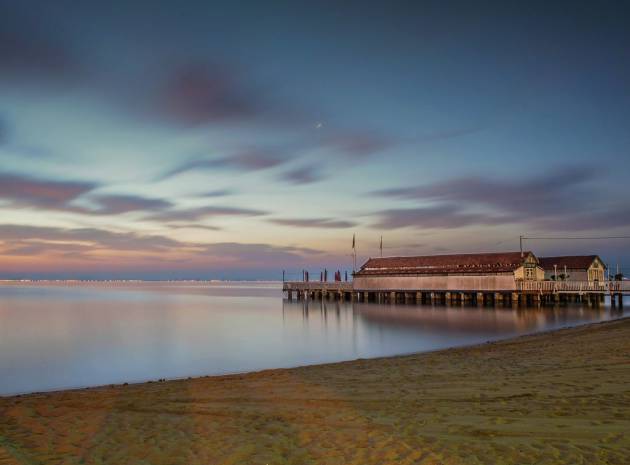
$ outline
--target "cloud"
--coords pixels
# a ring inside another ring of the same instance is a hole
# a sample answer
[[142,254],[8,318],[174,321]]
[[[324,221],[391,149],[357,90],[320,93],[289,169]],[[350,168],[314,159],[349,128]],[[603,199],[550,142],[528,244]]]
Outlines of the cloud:
[[384,137],[375,133],[371,132],[343,131],[338,131],[337,133],[322,140],[322,145],[328,146],[345,154],[352,157],[365,157],[389,148],[395,144],[393,139]]
[[317,255],[323,253],[319,250],[305,247],[283,246],[277,246],[266,244],[256,243],[252,244],[234,243],[218,243],[205,246],[205,253],[212,256],[223,257],[231,257],[236,261],[244,263],[267,264],[279,261],[283,262],[292,261],[296,258],[300,258],[304,255]]
[[[170,209],[175,205],[171,202],[166,200],[133,195],[92,195],[92,191],[101,186],[95,182],[58,181],[39,179],[16,174],[0,173],[0,199],[9,201],[10,205],[18,207],[60,211],[89,215],[114,215],[137,211],[149,212]],[[92,202],[94,206],[88,207],[78,205],[74,202],[84,196]]]
[[170,201],[133,195],[101,195],[91,198],[97,203],[97,209],[93,213],[109,215],[121,214],[134,211],[147,211],[164,210],[174,206]]
[[249,118],[258,114],[260,110],[260,105],[255,94],[241,86],[236,77],[224,68],[213,66],[192,65],[178,70],[166,82],[159,97],[159,105],[166,116],[187,124],[198,124],[213,121],[220,121]]
[[601,230],[611,229],[625,227],[630,227],[630,207],[624,204],[617,204],[619,205],[603,206],[595,210],[589,209],[585,211],[564,213],[559,211],[557,215],[552,215],[546,216],[536,219],[534,224],[544,230],[563,231],[578,231]]
[[46,276],[69,277],[94,276],[107,277],[120,276],[145,278],[150,277],[172,278],[177,277],[222,277],[237,272],[252,277],[260,276],[261,270],[265,274],[285,268],[300,267],[326,257],[321,251],[306,247],[282,246],[260,243],[245,244],[232,242],[210,243],[183,242],[159,235],[143,235],[132,232],[115,232],[93,228],[71,229],[0,224],[0,256],[3,260],[2,276]]
[[301,219],[295,218],[291,219],[281,218],[276,219],[270,219],[269,222],[277,225],[286,226],[306,228],[316,228],[339,229],[348,228],[356,226],[355,222],[343,220],[337,220],[329,218],[315,218]]
[[206,198],[213,198],[229,196],[234,194],[234,191],[233,191],[229,189],[217,189],[215,190],[207,191],[203,193],[197,195],[197,197]]
[[9,138],[8,137],[8,131],[6,123],[1,117],[0,120],[0,146],[1,146],[7,143]]
[[555,214],[561,211],[582,209],[598,196],[598,192],[587,185],[597,179],[598,173],[589,166],[576,166],[555,169],[545,174],[523,178],[500,180],[495,178],[477,177],[462,177],[416,187],[397,188],[377,191],[376,194],[382,196],[417,200],[441,202],[452,202],[466,205],[488,207],[507,212],[512,212],[528,215]]
[[373,225],[374,228],[383,229],[394,229],[407,227],[448,229],[457,228],[474,225],[495,225],[513,222],[515,217],[507,216],[502,216],[480,213],[470,213],[457,206],[448,204],[444,204],[436,206],[404,209],[392,209],[383,211],[376,214],[379,218],[378,222]]
[[153,107],[163,118],[177,123],[191,126],[212,123],[230,123],[256,120],[262,123],[273,123],[294,124],[300,112],[274,96],[270,89],[252,85],[247,74],[224,65],[204,63],[190,63],[174,70],[165,80],[154,97]]
[[43,180],[19,175],[4,173],[0,173],[0,199],[4,199],[10,201],[13,205],[49,209],[74,210],[69,204],[80,196],[93,190],[98,186],[96,183],[88,182]]
[[232,155],[211,159],[205,158],[195,159],[180,165],[164,174],[160,179],[166,179],[184,173],[194,171],[209,171],[227,169],[233,169],[243,171],[258,171],[274,167],[282,164],[288,161],[288,156],[279,152],[260,149],[249,149]]
[[193,229],[213,231],[219,231],[223,229],[221,227],[196,223],[171,223],[167,226],[172,229]]
[[274,148],[250,148],[238,151],[229,155],[212,158],[203,157],[194,159],[181,164],[163,174],[158,180],[166,179],[184,173],[191,172],[225,170],[236,170],[242,172],[249,172],[269,169],[281,166],[293,161],[303,159],[305,155],[317,151],[323,151],[320,155],[320,162],[316,165],[312,163],[305,166],[293,168],[277,178],[295,184],[308,184],[318,181],[323,178],[321,166],[332,160],[337,160],[340,154],[351,158],[360,157],[365,157],[393,145],[392,141],[379,138],[366,134],[353,133],[321,138],[305,137],[303,139]]
[[441,130],[423,134],[413,138],[411,142],[416,143],[428,143],[453,139],[462,137],[481,132],[489,128],[490,124],[486,124],[482,125],[474,125],[463,127]]
[[67,47],[63,46],[57,37],[43,34],[43,29],[36,24],[23,17],[18,17],[11,13],[11,8],[3,8],[3,13],[0,17],[0,79],[13,79],[21,83],[25,81],[56,80],[72,80],[81,70],[78,62]]
[[319,181],[324,178],[324,176],[319,166],[311,165],[298,167],[285,172],[278,176],[278,179],[289,182],[289,183],[299,185],[310,184]]
[[41,227],[21,225],[5,225],[0,225],[0,240],[4,242],[17,243],[22,246],[26,245],[42,247],[40,251],[53,250],[61,244],[72,245],[78,250],[84,250],[95,251],[101,249],[108,249],[130,251],[158,251],[182,246],[182,243],[163,236],[145,236],[128,232],[123,233],[94,228],[84,228],[70,229],[50,227]]
[[195,221],[213,217],[228,216],[258,216],[267,214],[267,212],[260,210],[233,207],[211,206],[188,209],[170,210],[151,215],[145,218],[152,221],[166,222]]
[[615,205],[614,200],[606,196],[599,178],[602,173],[589,166],[574,166],[551,170],[541,175],[502,180],[477,176],[473,177],[464,177],[413,187],[387,189],[373,192],[379,196],[432,203],[427,207],[391,210],[376,213],[380,219],[375,227],[403,227],[407,226],[455,228],[478,224],[495,224],[520,223],[546,230],[591,230],[621,227],[630,225],[630,209],[625,205]]

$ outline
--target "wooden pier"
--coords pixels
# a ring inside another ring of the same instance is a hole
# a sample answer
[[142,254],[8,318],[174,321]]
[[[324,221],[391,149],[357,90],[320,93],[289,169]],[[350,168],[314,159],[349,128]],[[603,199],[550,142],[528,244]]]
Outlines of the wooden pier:
[[288,300],[293,300],[294,293],[297,299],[327,299],[331,298],[337,300],[353,300],[354,291],[352,282],[327,282],[315,281],[311,282],[299,281],[294,282],[283,282],[283,291],[287,293]]
[[630,295],[630,281],[522,281],[514,280],[513,285],[495,289],[482,288],[477,290],[465,289],[395,289],[391,288],[373,289],[365,289],[355,288],[353,282],[283,282],[283,289],[289,299],[322,299],[349,300],[361,302],[438,304],[463,305],[533,305],[556,304],[572,302],[582,302],[596,307],[604,301],[606,295],[610,296],[612,306],[623,306],[623,295]]

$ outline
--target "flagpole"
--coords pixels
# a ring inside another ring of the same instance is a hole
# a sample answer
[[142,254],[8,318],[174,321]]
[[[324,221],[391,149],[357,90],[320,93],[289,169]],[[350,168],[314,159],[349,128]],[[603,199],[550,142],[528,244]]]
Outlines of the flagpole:
[[356,234],[353,234],[353,240],[352,244],[353,252],[353,273],[356,272]]

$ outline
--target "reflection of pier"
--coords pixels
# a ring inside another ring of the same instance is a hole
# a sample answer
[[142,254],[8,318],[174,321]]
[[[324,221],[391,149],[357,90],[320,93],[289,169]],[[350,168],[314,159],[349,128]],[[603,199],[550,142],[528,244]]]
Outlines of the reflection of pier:
[[409,328],[420,328],[434,332],[459,332],[467,334],[487,334],[491,332],[502,333],[531,331],[549,324],[559,321],[567,322],[579,314],[579,318],[588,321],[595,321],[599,319],[605,314],[603,309],[592,309],[587,312],[581,312],[581,307],[577,306],[559,307],[551,308],[544,311],[534,308],[515,309],[514,311],[491,311],[481,308],[437,307],[426,306],[420,307],[380,305],[369,303],[355,303],[353,309],[367,322]]
[[368,328],[385,328],[432,334],[473,334],[482,335],[524,333],[558,325],[572,324],[577,321],[586,322],[606,319],[608,315],[623,316],[623,309],[586,308],[580,305],[555,306],[543,309],[533,308],[498,309],[493,308],[426,305],[420,306],[398,305],[330,300],[294,299],[283,301],[283,310],[287,318],[300,316],[306,324],[314,324],[326,328],[331,323],[335,324],[328,329],[336,328],[343,323],[355,325],[360,321]]
[[294,296],[298,299],[349,300],[361,302],[439,304],[462,305],[526,305],[555,304],[577,302],[597,307],[603,301],[606,295],[610,296],[612,306],[623,306],[623,295],[630,295],[630,281],[536,281],[514,280],[513,286],[490,289],[486,287],[480,290],[462,289],[424,289],[386,288],[356,289],[352,282],[283,282],[283,290],[291,301]]

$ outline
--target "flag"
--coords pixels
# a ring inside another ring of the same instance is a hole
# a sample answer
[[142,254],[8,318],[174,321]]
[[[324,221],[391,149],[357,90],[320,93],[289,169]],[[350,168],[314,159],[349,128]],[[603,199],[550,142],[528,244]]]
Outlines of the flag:
[[383,246],[383,238],[381,235],[380,240],[380,252],[382,258]]
[[355,248],[355,234],[353,234],[352,247],[354,250]]

